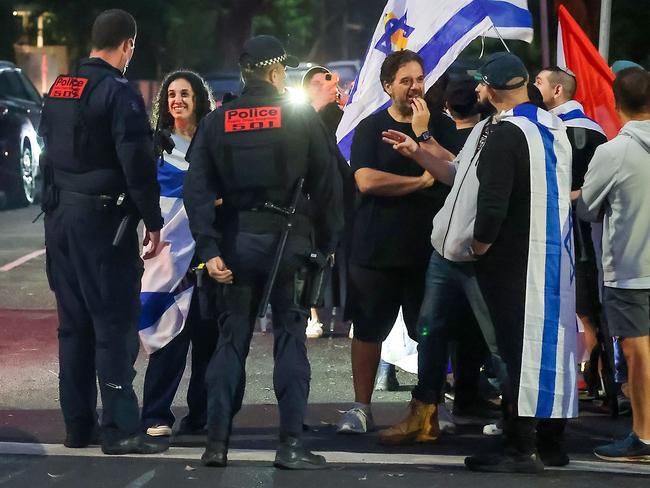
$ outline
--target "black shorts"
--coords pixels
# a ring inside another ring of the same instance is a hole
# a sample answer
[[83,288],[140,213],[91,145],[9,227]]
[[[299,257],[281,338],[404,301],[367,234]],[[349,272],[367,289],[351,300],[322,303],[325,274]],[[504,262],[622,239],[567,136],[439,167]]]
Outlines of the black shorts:
[[589,260],[584,262],[577,262],[575,271],[576,275],[576,313],[581,316],[587,315],[594,316],[600,312],[600,304],[598,284],[598,270],[594,261]]
[[380,343],[384,341],[392,329],[401,306],[405,323],[410,337],[417,340],[417,323],[424,292],[426,266],[417,267],[382,269],[374,269],[351,264],[349,269],[348,280],[348,293],[346,305],[346,318],[353,321],[354,327],[354,337],[360,341],[372,343]]
[[642,337],[650,335],[650,289],[626,289],[605,287],[603,302],[605,313],[611,336],[626,337]]

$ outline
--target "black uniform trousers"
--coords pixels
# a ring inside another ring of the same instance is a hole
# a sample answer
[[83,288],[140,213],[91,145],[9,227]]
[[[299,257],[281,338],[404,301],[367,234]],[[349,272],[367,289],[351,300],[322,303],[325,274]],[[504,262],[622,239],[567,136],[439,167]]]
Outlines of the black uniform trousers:
[[502,407],[504,418],[504,439],[506,448],[525,454],[531,454],[537,450],[556,451],[563,449],[566,419],[542,419],[519,416],[517,408],[524,336],[523,328],[525,309],[525,273],[504,273],[503,270],[507,264],[499,261],[485,262],[479,261],[476,266],[478,279],[492,318],[499,356],[506,370],[505,374],[499,375],[503,395],[502,400]]
[[208,364],[215,349],[218,335],[218,329],[212,320],[201,320],[198,292],[195,288],[186,321],[183,330],[166,345],[150,355],[144,383],[142,414],[143,429],[158,425],[174,426],[175,417],[170,409],[184,373],[189,348],[191,342],[191,374],[187,394],[188,413],[181,422],[183,427],[193,430],[205,428],[207,420],[207,391],[205,380]]
[[114,208],[103,208],[95,198],[67,198],[62,194],[58,207],[45,216],[45,228],[48,278],[56,296],[59,320],[58,332],[60,373],[59,382],[61,407],[68,432],[87,432],[97,424],[96,402],[97,398],[96,383],[97,377],[102,398],[103,412],[101,423],[104,441],[131,435],[139,431],[139,413],[137,399],[131,383],[135,375],[134,365],[139,347],[137,326],[140,308],[139,296],[143,266],[139,253],[136,218],[132,218],[119,247],[113,247],[112,242],[123,215]]
[[[278,235],[243,233],[224,235],[222,246],[222,257],[227,267],[233,271],[234,283],[222,286],[221,295],[218,345],[208,367],[206,379],[208,387],[208,435],[210,440],[227,441],[230,435],[233,418],[241,408],[246,380],[245,364],[249,349],[259,304],[272,262]],[[308,397],[311,371],[307,355],[305,330],[309,310],[296,304],[294,275],[304,264],[310,248],[309,238],[290,234],[279,271],[271,296],[274,340],[273,353],[274,363],[273,384],[280,411],[280,435],[301,436]]]

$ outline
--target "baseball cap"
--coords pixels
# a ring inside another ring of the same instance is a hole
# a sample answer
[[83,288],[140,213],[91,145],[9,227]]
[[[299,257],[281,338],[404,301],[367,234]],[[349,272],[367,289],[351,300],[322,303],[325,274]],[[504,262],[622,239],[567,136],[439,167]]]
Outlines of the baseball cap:
[[[515,55],[508,52],[498,52],[488,57],[483,65],[480,67],[475,76],[476,80],[486,84],[496,90],[510,90],[519,88],[525,85],[528,80],[528,73],[526,68],[520,58]],[[514,84],[509,84],[513,79],[522,78],[522,81]]]
[[643,69],[643,67],[637,63],[627,60],[616,60],[611,67],[611,69],[615,75],[616,74],[624,69],[631,68],[639,68]]
[[308,69],[304,74],[301,81],[301,86],[306,89],[311,80],[316,74],[321,73],[330,74],[331,72],[330,70],[322,66],[316,65]]
[[281,63],[286,66],[292,67],[296,67],[300,64],[296,57],[288,55],[280,41],[273,36],[267,35],[260,35],[247,40],[244,44],[239,60],[240,67],[249,68],[257,68],[271,65],[277,63]]

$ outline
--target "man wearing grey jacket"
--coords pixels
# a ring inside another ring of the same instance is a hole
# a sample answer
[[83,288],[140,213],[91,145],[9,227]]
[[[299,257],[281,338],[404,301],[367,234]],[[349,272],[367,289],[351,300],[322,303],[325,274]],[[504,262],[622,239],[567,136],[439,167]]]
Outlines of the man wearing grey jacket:
[[591,161],[578,201],[578,214],[582,219],[596,222],[604,218],[602,265],[604,272],[604,307],[611,334],[622,339],[623,352],[628,365],[628,379],[633,410],[633,430],[626,439],[596,448],[594,454],[603,459],[617,461],[650,461],[650,245],[650,153],[650,73],[640,68],[629,68],[620,72],[614,83],[614,91],[618,112],[624,125],[617,137],[597,149]]

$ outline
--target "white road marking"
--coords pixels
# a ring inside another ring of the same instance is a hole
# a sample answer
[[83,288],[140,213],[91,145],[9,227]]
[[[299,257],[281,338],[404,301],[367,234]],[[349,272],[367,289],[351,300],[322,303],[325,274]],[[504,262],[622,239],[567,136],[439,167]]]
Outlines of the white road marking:
[[141,488],[151,481],[155,477],[156,469],[147,472],[142,475],[125,486],[125,488]]
[[11,270],[25,263],[30,260],[45,254],[46,249],[39,249],[41,250],[34,251],[0,267],[0,272],[6,272]]
[[[326,452],[321,451],[317,453],[326,457],[329,464],[369,464],[435,466],[446,466],[464,468],[464,456],[441,455],[403,454],[371,453],[339,452],[340,451]],[[10,442],[0,442],[0,454],[11,455],[24,455],[82,457],[104,457],[99,448],[69,449],[60,444],[15,443]],[[550,471],[572,471],[617,474],[623,474],[650,475],[650,464],[640,464],[582,460],[572,460],[568,467],[558,468],[546,468]],[[172,447],[166,452],[146,456],[133,454],[125,457],[137,457],[145,459],[175,459],[192,460],[198,462],[205,448]],[[272,463],[275,457],[275,450],[255,450],[233,449],[228,452],[229,461],[267,462]]]

